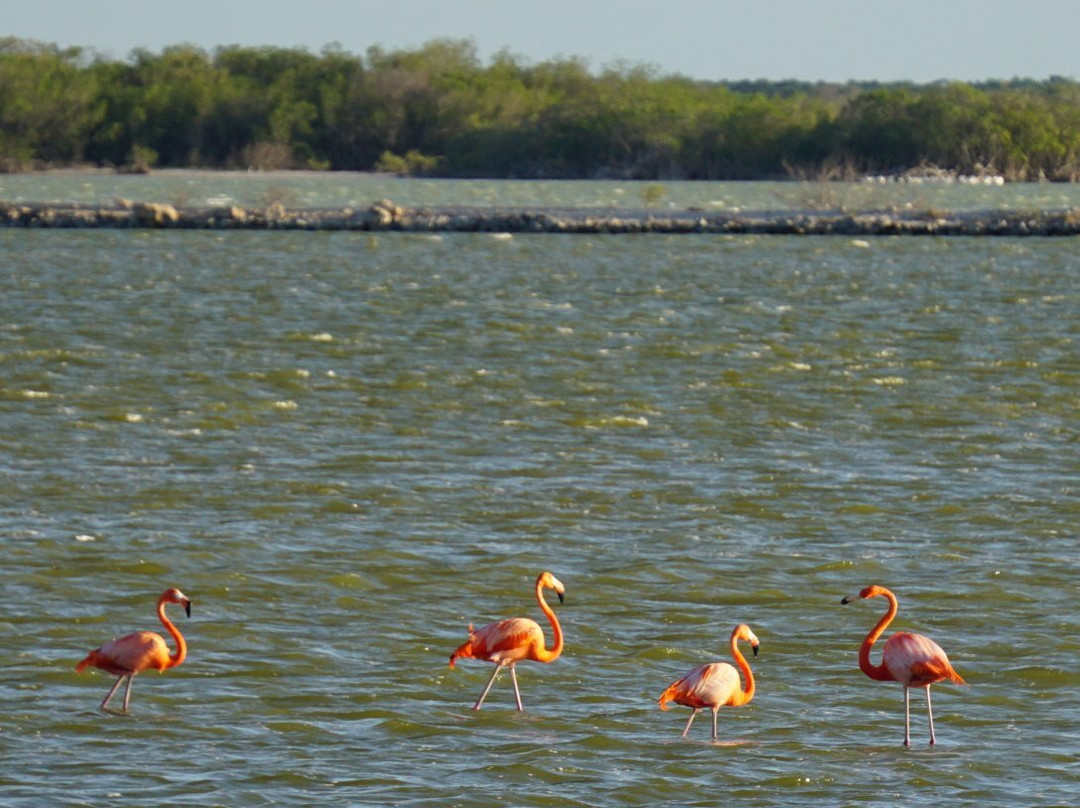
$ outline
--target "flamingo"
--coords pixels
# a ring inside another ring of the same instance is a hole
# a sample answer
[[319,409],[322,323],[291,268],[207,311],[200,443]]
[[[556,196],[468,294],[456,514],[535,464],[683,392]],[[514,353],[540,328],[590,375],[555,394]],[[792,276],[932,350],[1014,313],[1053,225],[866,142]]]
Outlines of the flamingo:
[[564,585],[549,572],[545,571],[538,576],[535,585],[535,595],[541,609],[551,623],[555,643],[550,649],[546,647],[543,631],[536,622],[528,618],[510,618],[494,622],[476,630],[469,624],[469,639],[450,655],[449,667],[454,669],[457,658],[473,658],[492,662],[497,665],[482,693],[472,709],[478,711],[497,677],[504,667],[508,667],[512,678],[518,711],[524,711],[515,671],[517,661],[526,660],[549,663],[561,656],[564,645],[564,638],[558,619],[543,597],[543,590],[548,587],[557,593],[560,603],[564,601]]
[[891,635],[884,645],[881,665],[873,665],[870,660],[871,648],[898,613],[898,601],[892,591],[879,585],[869,585],[855,595],[844,597],[840,604],[847,604],[858,598],[866,599],[883,595],[889,602],[888,610],[866,636],[859,651],[859,667],[869,678],[879,681],[897,681],[903,686],[905,706],[905,747],[910,747],[910,688],[925,688],[929,722],[930,746],[936,745],[929,685],[948,679],[954,683],[964,685],[965,681],[953,668],[942,648],[925,636],[906,632],[898,632]]
[[706,707],[712,710],[712,740],[717,741],[717,714],[721,706],[741,706],[751,701],[755,693],[755,681],[748,663],[736,645],[740,639],[749,642],[756,657],[760,642],[747,624],[739,624],[733,630],[730,639],[731,654],[746,680],[746,689],[741,687],[738,671],[726,662],[709,663],[699,666],[669,686],[658,699],[661,710],[668,710],[667,702],[671,701],[693,708],[682,734],[685,738],[699,709]]
[[99,708],[104,711],[123,680],[127,678],[123,709],[126,714],[129,704],[133,676],[144,670],[155,669],[161,672],[181,664],[186,657],[187,647],[184,637],[165,614],[165,604],[170,603],[181,604],[190,618],[191,600],[176,588],[170,588],[161,595],[157,603],[157,615],[176,643],[177,651],[171,655],[162,635],[146,631],[137,632],[115,639],[92,651],[76,665],[75,671],[80,673],[89,666],[94,666],[118,677]]

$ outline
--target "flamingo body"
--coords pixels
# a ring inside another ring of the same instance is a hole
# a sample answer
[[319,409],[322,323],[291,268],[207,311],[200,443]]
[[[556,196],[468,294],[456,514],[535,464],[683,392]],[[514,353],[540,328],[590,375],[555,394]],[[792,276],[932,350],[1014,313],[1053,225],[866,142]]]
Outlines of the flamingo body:
[[[755,683],[751,669],[736,645],[740,639],[750,642],[756,656],[760,642],[747,625],[741,623],[733,630],[730,640],[730,650],[739,670],[726,662],[707,663],[696,668],[670,685],[659,697],[659,705],[662,710],[667,710],[667,702],[673,702],[693,709],[681,737],[686,737],[698,709],[709,708],[712,712],[713,724],[712,739],[717,740],[717,717],[720,706],[740,706],[749,702],[755,694]],[[740,681],[739,669],[748,682],[744,691]]]
[[679,705],[695,708],[702,708],[715,706],[731,706],[735,696],[741,693],[741,684],[738,672],[733,666],[725,662],[703,664],[671,685],[664,694],[662,709],[667,709],[666,702],[673,701]]
[[934,641],[923,635],[904,632],[898,632],[889,637],[884,646],[882,660],[893,679],[908,688],[921,688],[949,679],[959,684],[965,683],[952,667],[943,649]]
[[127,713],[133,677],[144,670],[155,670],[162,672],[183,662],[187,653],[185,638],[165,614],[165,604],[170,603],[181,604],[190,617],[191,601],[177,589],[168,589],[160,596],[157,606],[158,617],[176,643],[177,651],[171,654],[162,635],[147,631],[135,632],[113,640],[91,651],[74,667],[78,674],[88,667],[95,667],[118,677],[99,707],[104,710],[122,682],[127,679],[123,711]]
[[936,744],[929,686],[947,680],[960,685],[967,684],[952,666],[944,650],[935,642],[924,635],[906,632],[898,632],[889,637],[884,646],[881,665],[874,665],[870,656],[873,645],[896,616],[899,602],[891,591],[878,585],[870,585],[856,595],[843,598],[841,604],[848,604],[857,598],[866,599],[879,596],[885,597],[889,604],[888,610],[866,636],[860,648],[859,667],[869,678],[879,681],[896,681],[903,686],[905,703],[905,746],[910,746],[910,688],[920,688],[926,691],[930,745]]
[[497,664],[506,664],[526,659],[537,659],[544,648],[545,640],[541,627],[535,621],[528,618],[510,618],[491,623],[470,632],[470,639],[453,653],[456,658],[474,658],[493,662]]
[[565,590],[563,584],[549,572],[544,571],[538,576],[535,586],[535,594],[541,609],[551,622],[554,638],[552,647],[547,649],[543,632],[539,624],[528,618],[512,618],[496,621],[477,629],[469,625],[469,639],[450,654],[449,665],[453,669],[458,658],[470,658],[493,662],[496,666],[485,688],[472,709],[479,710],[496,677],[505,666],[509,668],[514,688],[518,711],[523,710],[515,669],[516,662],[529,660],[547,663],[554,661],[561,655],[564,643],[561,627],[555,614],[543,598],[543,589],[549,588],[555,591],[562,603]]
[[170,653],[165,641],[159,634],[147,631],[134,633],[115,639],[92,651],[76,667],[76,671],[81,672],[88,666],[96,667],[114,675],[127,675],[151,669],[161,672],[170,667]]

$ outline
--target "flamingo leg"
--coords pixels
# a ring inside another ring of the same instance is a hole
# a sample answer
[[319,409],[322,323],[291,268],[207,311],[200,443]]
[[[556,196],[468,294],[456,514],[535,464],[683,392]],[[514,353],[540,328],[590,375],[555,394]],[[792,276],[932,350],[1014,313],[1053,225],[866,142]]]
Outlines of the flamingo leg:
[[523,707],[517,680],[515,664],[511,663],[509,667],[510,672],[515,693],[517,708],[518,711],[523,711]]
[[910,697],[910,688],[904,686],[905,710],[905,730],[904,747],[910,747],[910,711],[909,707]]
[[930,741],[930,745],[932,746],[936,744],[936,740],[934,730],[932,710],[931,702],[930,687],[926,686],[926,697],[929,723]]
[[717,725],[717,719],[719,707],[717,706],[712,708],[712,739],[714,742],[718,740]]
[[688,720],[686,724],[681,737],[685,738],[689,731],[692,723],[698,711],[698,708],[692,708],[692,711]]
[[109,702],[114,695],[127,674],[121,674],[116,680],[100,706],[100,710],[105,710]]
[[134,673],[128,675],[127,684],[125,691],[124,704],[123,711],[127,714],[129,705],[131,689],[133,683]]
[[478,711],[481,707],[496,678],[501,671],[503,666],[497,664],[484,690],[475,704],[474,704],[472,709]]

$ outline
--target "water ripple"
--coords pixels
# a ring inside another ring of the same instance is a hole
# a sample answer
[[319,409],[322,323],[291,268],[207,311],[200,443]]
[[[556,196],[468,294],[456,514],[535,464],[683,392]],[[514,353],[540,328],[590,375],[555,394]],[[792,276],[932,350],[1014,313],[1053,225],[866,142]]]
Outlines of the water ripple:
[[[508,244],[461,233],[434,240],[340,234],[0,232],[8,264],[0,283],[0,486],[4,540],[0,744],[4,804],[151,804],[624,805],[837,805],[866,801],[1070,804],[1077,722],[1076,492],[1078,262],[1069,243],[1046,240],[876,240],[870,250],[804,239],[516,237]],[[926,748],[922,694],[913,696],[914,748],[902,749],[902,693],[857,671],[857,645],[884,609],[838,602],[871,581],[891,585],[902,600],[896,627],[934,636],[970,684],[934,687],[938,748]],[[485,663],[446,664],[469,625],[516,614],[542,620],[530,588],[539,569],[553,568],[568,588],[559,612],[568,647],[553,665],[521,664],[522,716],[505,675],[479,714],[468,710],[491,672]],[[124,632],[155,627],[153,598],[174,584],[194,598],[185,665],[135,680],[131,717],[96,712],[113,677],[71,670],[88,649]],[[660,712],[659,690],[694,665],[724,658],[731,626],[744,620],[762,639],[755,701],[720,714],[721,742],[679,737],[687,711]]]

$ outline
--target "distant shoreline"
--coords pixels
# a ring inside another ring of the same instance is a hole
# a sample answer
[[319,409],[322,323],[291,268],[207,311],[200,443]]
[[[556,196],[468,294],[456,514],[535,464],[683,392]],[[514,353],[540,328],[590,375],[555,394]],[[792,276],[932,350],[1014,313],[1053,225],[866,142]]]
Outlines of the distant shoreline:
[[578,208],[498,208],[459,206],[402,207],[384,199],[366,208],[288,208],[278,202],[260,209],[229,205],[214,207],[182,207],[164,203],[126,202],[110,205],[70,204],[0,204],[0,225],[10,228],[61,229],[283,230],[429,233],[570,234],[687,234],[836,235],[856,238],[892,235],[927,236],[1080,236],[1080,213],[1072,210],[1039,213],[991,211],[971,212],[912,211],[824,212],[715,212],[689,209],[667,211]]
[[310,169],[285,169],[255,170],[205,167],[180,167],[158,168],[144,172],[127,171],[120,168],[84,165],[54,166],[14,172],[13,176],[95,176],[138,177],[151,178],[156,176],[171,177],[190,177],[232,175],[236,176],[267,177],[325,177],[329,175],[351,175],[369,177],[389,177],[393,175],[376,172],[348,171],[326,171]]
[[593,180],[574,178],[515,178],[493,177],[416,176],[374,171],[297,169],[251,169],[200,167],[179,167],[157,168],[147,171],[129,171],[122,168],[87,165],[53,166],[11,173],[13,176],[128,177],[163,178],[221,176],[279,178],[324,178],[328,176],[375,178],[412,181],[443,181],[450,182],[473,181],[496,182],[621,182],[645,185],[663,185],[667,183],[685,182],[693,184],[714,182],[745,184],[763,182],[798,184],[815,183],[856,184],[887,184],[891,183],[932,184],[1005,185],[1005,178],[999,175],[964,175],[940,169],[904,172],[895,174],[872,174],[846,179],[819,179],[785,176],[730,180],[662,179],[634,179],[600,178]]

